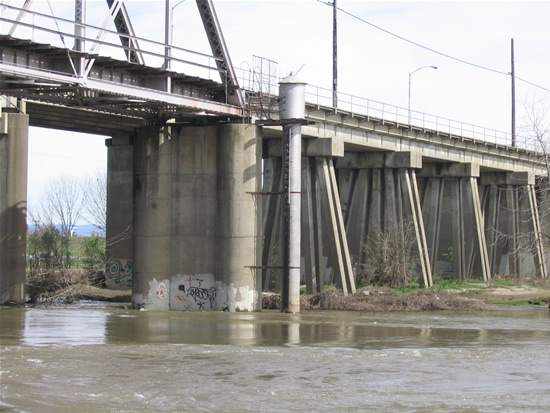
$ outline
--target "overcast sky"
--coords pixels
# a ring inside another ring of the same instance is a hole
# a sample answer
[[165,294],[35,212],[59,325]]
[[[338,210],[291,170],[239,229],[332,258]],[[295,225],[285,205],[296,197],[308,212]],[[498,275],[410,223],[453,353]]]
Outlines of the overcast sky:
[[[550,102],[550,2],[520,2],[490,1],[486,2],[410,1],[338,1],[338,73],[339,91],[406,108],[408,103],[408,85],[409,73],[420,67],[433,65],[439,68],[420,70],[413,78],[411,92],[411,109],[503,131],[510,131],[511,118],[510,39],[515,38],[515,75],[547,90],[516,80],[517,123],[521,124],[524,118],[523,103],[538,99]],[[278,76],[301,69],[298,76],[308,83],[330,89],[332,80],[332,7],[316,0],[270,1],[253,0],[241,1],[218,0],[214,2],[233,64],[237,69],[254,66],[253,54],[278,61]],[[80,174],[106,167],[105,137],[77,138],[69,134],[34,128],[30,134],[29,173],[29,202],[31,206],[40,199],[40,188],[52,176],[63,173]],[[176,46],[210,53],[194,0],[187,0],[180,4],[171,0],[174,17],[174,42]],[[127,1],[126,5],[137,36],[164,41],[164,0],[150,1]],[[104,0],[87,1],[87,22],[101,26],[107,11]],[[51,8],[60,16],[72,17],[72,1],[50,0]],[[35,0],[36,6],[50,12],[47,1]],[[486,68],[481,68],[459,62],[442,54]],[[441,54],[413,45],[412,41]],[[10,1],[9,4],[22,4],[22,1]]]

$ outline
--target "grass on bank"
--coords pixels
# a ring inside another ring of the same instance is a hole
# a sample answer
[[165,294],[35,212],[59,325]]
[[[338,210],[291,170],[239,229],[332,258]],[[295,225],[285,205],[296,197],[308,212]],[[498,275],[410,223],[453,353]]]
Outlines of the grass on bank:
[[[486,283],[476,280],[454,280],[435,277],[433,287],[427,288],[419,288],[417,284],[410,284],[404,287],[394,288],[378,286],[366,286],[358,282],[357,293],[346,296],[333,285],[324,286],[322,291],[317,294],[307,294],[305,287],[301,287],[301,310],[338,310],[361,311],[411,311],[446,310],[463,311],[488,309],[487,304],[526,305],[549,305],[550,297],[542,297],[523,299],[502,300],[488,299],[493,289],[500,288],[513,290],[514,288],[531,289],[538,288],[550,291],[550,280],[530,277],[523,278],[506,276],[499,276]],[[264,296],[263,309],[280,309],[280,298],[277,293]]]

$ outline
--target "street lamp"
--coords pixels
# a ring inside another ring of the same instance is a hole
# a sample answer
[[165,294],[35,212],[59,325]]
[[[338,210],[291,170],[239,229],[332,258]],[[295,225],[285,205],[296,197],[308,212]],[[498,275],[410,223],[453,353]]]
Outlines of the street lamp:
[[166,0],[165,13],[165,64],[164,66],[168,71],[171,67],[171,50],[173,38],[173,17],[174,9],[186,0],[182,0],[175,4],[174,6],[170,7],[170,0]]
[[411,97],[411,80],[415,73],[423,69],[427,68],[438,69],[438,67],[431,65],[427,66],[425,66],[418,68],[413,71],[409,73],[408,92],[408,123],[410,126],[411,122],[411,111],[410,107]]

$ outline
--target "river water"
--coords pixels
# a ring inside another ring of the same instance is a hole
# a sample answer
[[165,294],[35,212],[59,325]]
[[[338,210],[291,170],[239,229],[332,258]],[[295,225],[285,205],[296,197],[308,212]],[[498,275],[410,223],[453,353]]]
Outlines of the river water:
[[346,412],[547,412],[550,405],[550,313],[548,309],[533,309],[521,311],[390,313],[312,312],[293,315],[269,311],[260,313],[203,313],[140,311],[83,303],[73,308],[0,309],[1,334],[0,339],[0,411],[15,412],[307,412],[315,411]]

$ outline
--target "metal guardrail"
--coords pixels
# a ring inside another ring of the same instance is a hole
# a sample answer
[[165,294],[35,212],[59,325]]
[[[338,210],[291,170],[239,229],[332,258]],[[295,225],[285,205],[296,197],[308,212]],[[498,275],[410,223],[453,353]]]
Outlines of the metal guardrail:
[[[511,147],[511,137],[510,133],[430,114],[404,108],[394,105],[365,98],[341,92],[337,92],[338,104],[336,111],[346,113],[350,116],[358,115],[389,122],[414,129],[433,132],[454,137],[474,140],[501,146]],[[278,92],[278,83],[282,78],[269,76],[264,73],[255,73],[254,69],[238,69],[238,74],[241,85],[245,90],[257,93],[267,93],[268,90],[276,96]],[[306,103],[325,109],[333,109],[332,90],[314,85],[306,85]],[[528,140],[516,137],[517,147],[524,149],[534,149]]]
[[[80,24],[72,20],[18,7],[2,3],[0,7],[0,34],[13,36],[19,39],[24,39],[73,51],[74,40],[80,40],[84,47],[82,52],[97,55],[105,56],[120,60],[126,60],[125,50],[131,52],[132,48],[121,44],[120,40],[121,36],[140,44],[140,52],[144,57],[146,65],[152,67],[161,67],[169,57],[172,71],[200,77],[204,79],[220,80],[219,70],[215,64],[216,58],[211,55],[171,45],[167,47],[165,43],[144,38],[120,33],[114,30],[101,27],[90,24]],[[74,31],[75,25],[79,25],[83,28],[84,36],[77,36]]]

